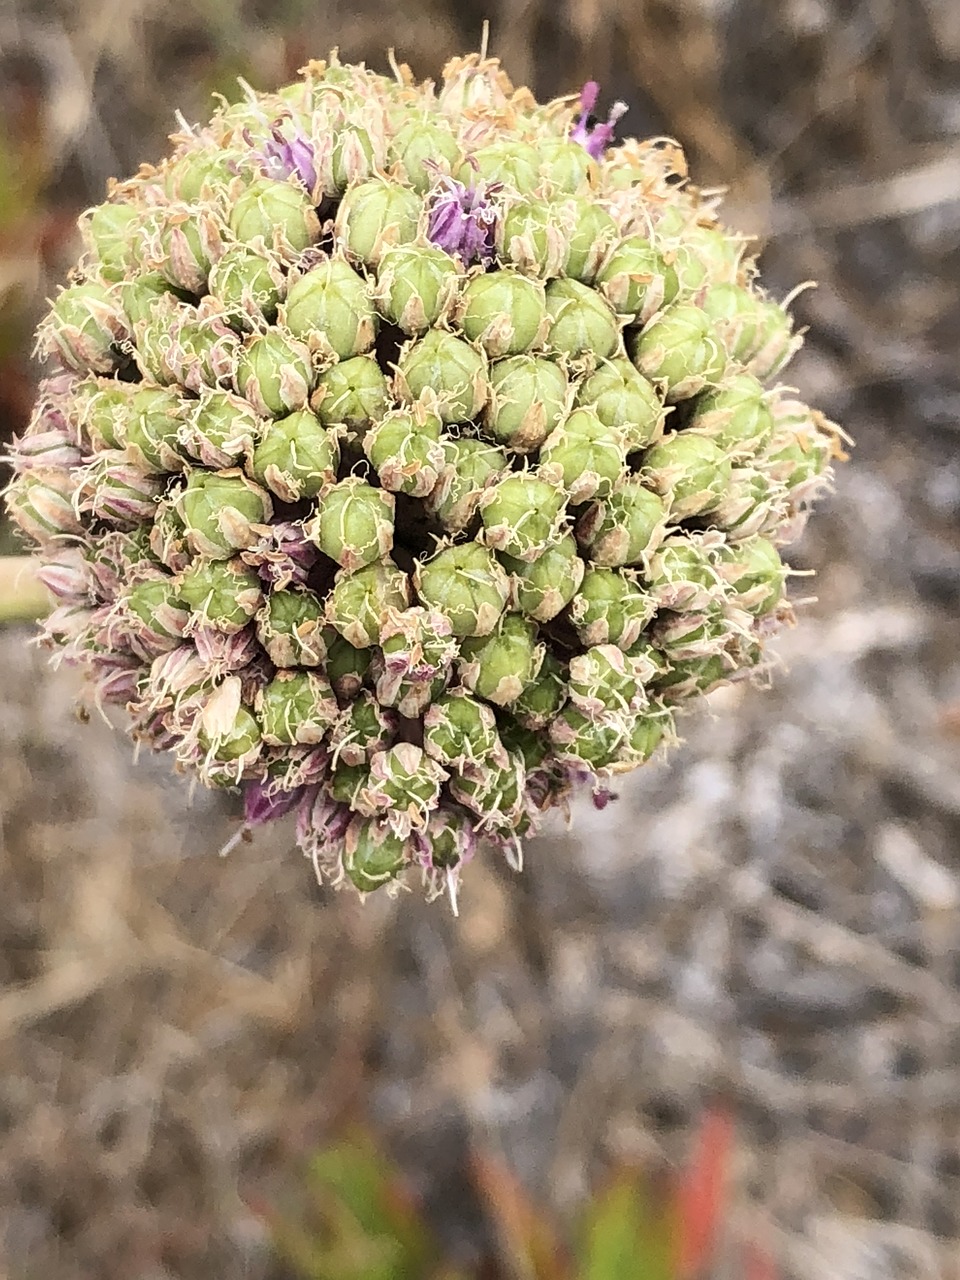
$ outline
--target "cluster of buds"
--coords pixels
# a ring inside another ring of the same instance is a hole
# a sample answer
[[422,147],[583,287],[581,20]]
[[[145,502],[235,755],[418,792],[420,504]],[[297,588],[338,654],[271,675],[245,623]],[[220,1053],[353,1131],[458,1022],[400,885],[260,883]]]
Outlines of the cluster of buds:
[[172,156],[113,188],[81,221],[85,252],[38,333],[49,367],[27,435],[14,445],[8,511],[37,550],[57,608],[43,626],[46,643],[88,671],[95,702],[125,706],[137,741],[166,752],[207,786],[241,789],[251,827],[296,809],[298,840],[323,877],[368,891],[421,875],[431,893],[455,888],[462,865],[484,844],[517,858],[520,841],[582,784],[604,800],[611,776],[636,768],[673,737],[679,707],[760,667],[765,639],[791,617],[779,547],[797,534],[840,449],[839,430],[775,380],[800,342],[787,309],[762,292],[745,241],[719,224],[714,203],[688,182],[676,143],[612,140],[621,105],[595,123],[596,86],[541,107],[486,57],[452,61],[437,84],[328,61],[308,64],[297,84],[220,108],[209,124],[176,134]]

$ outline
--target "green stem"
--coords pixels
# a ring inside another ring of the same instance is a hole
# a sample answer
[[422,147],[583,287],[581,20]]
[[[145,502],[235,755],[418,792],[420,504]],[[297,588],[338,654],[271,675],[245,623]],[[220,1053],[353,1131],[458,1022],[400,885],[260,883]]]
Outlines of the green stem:
[[50,595],[36,576],[37,561],[25,556],[0,556],[0,625],[16,622],[32,621],[48,613],[51,607]]

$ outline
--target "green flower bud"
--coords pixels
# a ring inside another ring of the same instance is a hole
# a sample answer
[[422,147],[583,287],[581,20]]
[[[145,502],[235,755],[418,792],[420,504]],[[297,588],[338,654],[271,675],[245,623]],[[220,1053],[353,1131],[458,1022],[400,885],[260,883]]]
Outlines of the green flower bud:
[[821,414],[798,401],[789,399],[776,399],[773,404],[775,431],[762,460],[762,468],[771,478],[785,486],[795,500],[807,499],[828,477],[832,459],[845,457],[840,446],[841,432]]
[[180,576],[178,583],[178,597],[200,621],[227,635],[235,634],[243,629],[257,612],[263,601],[260,581],[255,571],[247,567],[238,557],[228,561],[199,561]]
[[221,225],[215,214],[207,208],[182,204],[173,204],[151,211],[146,223],[145,232],[148,239],[148,261],[151,268],[157,270],[171,285],[202,297],[207,291],[207,280],[212,264],[222,252]]
[[229,185],[234,176],[231,155],[219,149],[210,149],[202,146],[193,148],[165,166],[164,185],[167,194],[170,198],[186,202],[196,202],[203,196]]
[[548,349],[575,359],[590,353],[602,358],[611,356],[619,345],[620,331],[618,320],[609,304],[594,290],[574,279],[558,279],[550,281],[546,289],[547,310],[552,322],[548,338]]
[[208,283],[208,293],[222,304],[225,317],[231,325],[248,330],[257,330],[275,321],[278,306],[285,289],[285,278],[276,260],[268,254],[258,252],[244,244],[236,244],[227,248],[211,268]]
[[219,390],[206,390],[192,407],[192,411],[179,429],[179,441],[188,454],[206,467],[224,469],[239,465],[252,454],[256,443],[260,437],[263,425],[250,404],[239,396]]
[[671,519],[676,521],[711,510],[721,499],[730,483],[732,467],[731,461],[712,440],[685,432],[673,432],[668,434],[645,455],[642,475],[645,482],[668,499]]
[[579,143],[566,138],[555,138],[542,141],[538,147],[541,175],[559,192],[573,194],[591,181],[596,172],[596,163],[584,147]]
[[719,553],[723,576],[736,594],[738,607],[758,617],[765,616],[773,611],[782,600],[787,572],[776,547],[765,537],[753,537],[735,545],[725,545]]
[[264,742],[271,745],[318,745],[339,717],[339,709],[331,687],[325,678],[313,672],[288,670],[281,670],[257,695],[255,707]]
[[[233,765],[227,776],[238,782],[247,767],[255,762],[262,750],[262,741],[258,724],[252,713],[239,702],[239,679],[232,677],[226,680],[210,698],[201,713],[198,737],[199,746],[213,762]],[[219,771],[213,770],[209,777],[215,786],[219,779]]]
[[419,747],[409,742],[401,742],[384,751],[374,753],[370,760],[367,781],[357,796],[356,805],[358,811],[369,816],[384,815],[398,835],[408,836],[413,829],[423,827],[431,810],[437,807],[441,786],[448,776],[446,771]]
[[360,431],[379,420],[386,412],[390,404],[388,382],[373,356],[362,355],[336,363],[317,378],[317,388],[310,402],[321,422],[327,426],[344,425],[351,431]]
[[378,265],[385,251],[398,245],[408,243],[416,237],[423,204],[414,192],[391,181],[375,178],[346,190],[336,215],[335,234],[351,258],[374,267]]
[[550,725],[549,734],[555,753],[560,759],[582,763],[597,771],[608,768],[616,761],[621,744],[626,736],[627,724],[621,716],[613,715],[589,717],[574,704],[570,702]]
[[507,208],[497,227],[497,248],[500,259],[528,275],[536,275],[546,279],[559,275],[564,268],[570,249],[569,234],[566,227],[565,206],[552,205],[540,199],[519,200]]
[[368,351],[375,341],[377,326],[376,314],[363,278],[343,259],[334,257],[311,269],[289,285],[286,301],[280,311],[281,321],[294,336],[306,342],[310,349],[327,361],[344,360]]
[[540,158],[537,149],[529,144],[513,141],[507,141],[486,145],[473,152],[461,166],[456,175],[459,181],[469,187],[475,184],[478,176],[487,182],[496,182],[513,188],[522,195],[531,195],[539,183]]
[[542,730],[552,721],[566,701],[568,694],[567,672],[563,664],[548,651],[545,655],[537,677],[525,687],[511,705],[511,711],[521,725],[531,730]]
[[344,639],[332,628],[328,628],[329,634],[325,641],[327,650],[326,673],[339,698],[348,703],[358,697],[370,666],[372,655],[369,648],[357,648]]
[[551,434],[543,444],[540,453],[540,474],[544,479],[563,486],[572,505],[578,505],[594,497],[607,497],[626,466],[626,455],[622,434],[604,425],[594,410],[581,408],[573,411]]
[[[518,756],[522,760],[524,769],[528,774],[541,769],[550,756],[552,748],[548,738],[540,731],[526,728],[515,718],[520,702],[511,708],[511,713],[503,715],[499,728],[501,743],[510,756]],[[538,681],[531,689],[539,687],[542,680]],[[525,692],[520,701],[527,697]],[[519,830],[517,834],[527,834]]]
[[465,342],[441,330],[431,330],[425,336],[406,347],[402,353],[397,373],[398,394],[407,403],[420,399],[428,392],[436,397],[435,407],[445,424],[471,420],[480,412],[489,394],[485,358]]
[[637,565],[646,564],[650,555],[663,539],[667,525],[668,509],[663,499],[638,480],[631,479],[625,481],[603,501],[591,505],[576,526],[577,539],[595,564],[606,566]]
[[141,217],[139,209],[133,205],[109,201],[94,208],[81,226],[84,238],[100,261],[104,277],[114,281],[120,280],[131,264],[132,248],[135,238],[135,228]]
[[445,454],[439,443],[442,425],[438,416],[429,413],[419,401],[410,409],[388,412],[364,437],[363,446],[365,454],[377,472],[381,484],[387,491],[404,493],[419,498],[427,496],[436,487]]
[[406,866],[406,840],[394,832],[387,822],[357,816],[351,821],[344,836],[343,853],[343,867],[348,879],[361,894],[373,892],[396,879]]
[[339,444],[335,435],[325,430],[315,415],[308,410],[302,410],[269,422],[253,452],[250,470],[257,481],[268,488],[284,502],[293,503],[303,498],[312,498],[335,481],[340,458]]
[[327,603],[327,620],[353,647],[363,649],[379,643],[381,629],[388,609],[405,609],[410,602],[410,589],[408,577],[390,561],[386,560],[369,564],[355,571],[341,570],[337,575]]
[[706,291],[701,304],[704,311],[714,323],[714,328],[730,360],[743,364],[757,347],[760,327],[759,298],[747,288],[735,283],[717,283]]
[[418,563],[413,576],[414,589],[423,603],[444,613],[450,621],[453,634],[458,637],[482,637],[492,633],[508,601],[510,588],[509,579],[491,551],[475,543],[465,543],[445,548],[428,561]]
[[490,358],[520,354],[529,348],[542,346],[548,327],[544,287],[540,282],[513,271],[503,270],[474,275],[463,290],[457,310],[458,323],[468,339],[481,345]]
[[612,714],[622,715],[628,723],[642,697],[633,665],[617,645],[605,644],[592,647],[571,659],[569,669],[569,691],[571,700],[578,710],[591,719],[603,718]]
[[323,178],[325,195],[333,197],[341,195],[350,184],[369,176],[377,168],[377,158],[372,138],[366,129],[347,125],[337,130],[329,164],[325,165]]
[[748,370],[761,381],[765,381],[779,373],[792,357],[802,343],[802,337],[793,333],[792,319],[784,307],[770,299],[761,299],[758,304],[756,337],[751,351],[745,363]]
[[357,692],[339,716],[331,732],[329,743],[332,758],[337,766],[364,766],[373,754],[387,749],[394,742],[397,726],[397,714],[382,707],[374,695],[358,687]]
[[565,493],[557,483],[522,473],[514,473],[504,477],[484,491],[480,499],[480,513],[484,528],[483,539],[485,546],[525,561],[533,560],[545,552],[558,537],[560,525],[565,509]]
[[148,322],[159,299],[168,297],[171,292],[171,285],[157,272],[145,272],[131,279],[123,279],[118,286],[120,304],[130,330],[137,331]]
[[193,553],[215,559],[229,559],[240,549],[250,546],[256,536],[250,526],[267,522],[272,516],[273,505],[269,495],[236,469],[221,472],[197,471],[191,473],[176,502],[177,511],[184,524],[186,540]]
[[125,439],[128,456],[147,472],[158,474],[179,471],[183,469],[183,452],[181,436],[185,423],[188,402],[176,392],[170,389],[141,384],[132,394],[127,403],[125,422]]
[[481,763],[466,763],[451,772],[449,790],[454,799],[477,816],[477,829],[484,832],[513,834],[523,809],[526,772],[521,754],[501,749],[501,753]]
[[620,762],[625,768],[630,769],[649,760],[661,743],[672,736],[673,730],[671,713],[661,705],[653,704],[650,710],[643,712],[636,716],[621,747],[620,754]]
[[518,355],[494,362],[490,368],[490,397],[484,410],[483,423],[486,433],[513,452],[522,454],[536,450],[558,424],[567,409],[569,385],[567,375],[562,366],[545,358],[528,355]]
[[229,228],[238,242],[261,251],[274,251],[280,258],[291,259],[302,252],[319,239],[321,225],[314,209],[302,188],[290,182],[256,179],[239,195],[229,214]]
[[76,392],[75,421],[94,451],[122,449],[126,440],[126,422],[129,412],[130,401],[138,388],[134,385],[103,379],[89,378],[79,385]]
[[482,494],[507,468],[507,457],[501,449],[477,439],[463,437],[458,439],[444,438],[440,443],[443,454],[443,461],[436,486],[428,496],[426,506],[449,534],[456,534],[465,529],[474,517]]
[[153,521],[148,530],[149,546],[153,556],[173,573],[179,573],[188,568],[194,558],[186,543],[184,523],[177,512],[174,499],[168,497],[161,500],[157,505]]
[[304,588],[271,591],[257,617],[257,636],[273,664],[281,668],[320,666],[326,655],[326,643],[323,631],[324,609],[315,593]]
[[702,611],[725,596],[724,582],[719,570],[720,561],[716,543],[701,537],[677,534],[667,539],[651,558],[646,575],[646,580],[659,608],[675,611],[691,610]]
[[319,498],[317,514],[306,526],[307,537],[324,553],[346,570],[351,572],[381,560],[389,554],[393,547],[395,499],[391,493],[371,486],[357,477],[350,477],[326,488]]
[[[128,528],[153,519],[158,499],[164,488],[164,482],[157,476],[145,475],[141,469],[127,460],[125,454],[102,452],[84,468],[74,471],[74,504],[77,511],[88,512],[96,519],[115,527]],[[40,476],[46,481],[49,472],[25,473]],[[31,505],[38,506],[35,496]]]
[[710,525],[743,539],[771,531],[783,523],[786,517],[787,489],[763,471],[748,467],[732,467],[730,482],[720,501],[710,514]]
[[421,196],[427,193],[434,180],[433,171],[425,165],[425,161],[443,164],[449,172],[460,159],[460,149],[451,131],[444,124],[418,120],[413,120],[404,125],[391,141],[389,152],[391,161],[398,165],[403,176]]
[[546,652],[545,646],[537,642],[537,625],[517,614],[504,614],[493,632],[486,636],[465,639],[462,644],[459,665],[461,679],[465,687],[480,697],[499,706],[507,706],[516,701],[525,688],[536,679]]
[[637,368],[654,383],[665,387],[665,400],[671,404],[691,397],[720,380],[726,366],[725,353],[706,312],[695,306],[679,303],[669,307],[653,318],[633,341],[630,354]]
[[586,567],[578,555],[576,542],[572,535],[565,534],[532,563],[501,554],[500,559],[511,576],[512,603],[517,609],[536,621],[546,622],[558,615],[569,603],[580,587]]
[[480,763],[490,758],[499,745],[496,720],[492,709],[460,688],[440,695],[426,710],[423,717],[424,749],[429,756],[443,765],[460,767],[466,763]]
[[462,272],[457,260],[438,248],[416,244],[387,250],[380,259],[377,276],[376,302],[383,315],[409,335],[416,335],[424,332],[448,317],[458,294]]
[[619,315],[626,315],[644,324],[656,313],[676,298],[679,288],[676,272],[647,239],[640,236],[630,236],[620,242],[604,263],[596,278],[600,290]]
[[640,374],[629,360],[619,357],[601,363],[596,370],[577,386],[576,406],[591,408],[606,426],[622,432],[628,454],[648,447],[662,436],[665,417],[665,409],[652,384]]
[[656,601],[638,586],[635,577],[606,568],[587,568],[580,589],[570,604],[570,618],[583,645],[590,646],[611,643],[627,651],[635,644],[656,611]]
[[749,373],[739,373],[728,377],[718,387],[705,393],[697,399],[688,428],[712,440],[730,457],[749,457],[763,448],[773,432],[773,416],[767,404],[762,384]]
[[355,765],[346,764],[341,761],[336,767],[330,779],[330,796],[336,803],[348,806],[352,811],[357,809],[359,795],[366,785],[368,776],[368,765],[365,761]]
[[236,387],[260,415],[277,418],[306,405],[314,379],[309,349],[303,344],[287,337],[276,329],[253,335],[245,343],[238,357],[235,378]]
[[728,654],[715,654],[711,656],[672,662],[667,673],[655,680],[655,687],[664,701],[674,704],[698,694],[704,694],[721,684],[726,682],[732,670],[732,661]]
[[619,238],[619,231],[612,217],[603,207],[590,197],[580,197],[564,204],[564,218],[567,226],[568,248],[564,272],[568,277],[587,285],[594,283],[598,272],[609,251]]
[[69,367],[80,372],[110,373],[117,363],[114,348],[127,334],[126,323],[118,307],[115,294],[102,285],[90,281],[63,289],[56,299],[48,318],[39,331],[40,348],[47,354],[57,356]]

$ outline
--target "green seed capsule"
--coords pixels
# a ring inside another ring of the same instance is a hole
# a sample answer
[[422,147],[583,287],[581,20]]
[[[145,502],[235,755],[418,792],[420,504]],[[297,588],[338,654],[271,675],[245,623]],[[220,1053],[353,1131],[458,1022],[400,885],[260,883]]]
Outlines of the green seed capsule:
[[[521,699],[511,708],[511,712],[503,715],[499,727],[501,743],[509,756],[519,757],[527,774],[541,770],[551,755],[551,745],[549,739],[540,730],[532,730],[523,726],[515,717],[519,706],[526,695],[521,695]],[[517,835],[525,835],[530,833],[525,822],[525,815],[520,814]]]
[[269,521],[273,507],[269,495],[237,469],[222,472],[196,471],[189,475],[186,486],[177,499],[176,510],[183,522],[187,544],[195,554],[218,560],[229,559],[240,549],[250,546],[256,536],[251,526]]
[[687,399],[719,381],[726,366],[725,352],[706,312],[695,306],[678,303],[667,308],[652,320],[633,341],[631,355],[636,367],[654,383],[664,385],[666,402],[673,403]]
[[375,695],[358,687],[357,691],[337,719],[330,735],[329,744],[332,759],[337,767],[366,765],[373,753],[387,749],[394,741],[398,722],[396,713],[381,706]]
[[433,171],[424,162],[444,164],[449,172],[460,160],[460,149],[450,129],[443,124],[417,120],[413,120],[404,125],[391,141],[389,154],[392,162],[398,165],[404,177],[420,195],[425,195],[435,180]]
[[726,589],[720,571],[720,558],[716,545],[701,537],[682,534],[675,534],[666,540],[651,558],[646,574],[646,581],[659,607],[675,611],[694,610],[699,612],[724,597]]
[[326,654],[326,644],[323,632],[323,607],[315,593],[304,588],[271,591],[257,618],[257,637],[275,666],[282,668],[321,666]]
[[569,703],[550,725],[549,735],[556,755],[562,760],[569,760],[585,764],[596,770],[603,770],[616,762],[618,750],[626,735],[627,726],[622,717],[617,715],[589,717],[573,704]]
[[373,892],[396,879],[406,866],[406,840],[394,832],[386,822],[357,816],[351,821],[344,837],[342,864],[347,877],[361,894]]
[[250,470],[255,479],[288,504],[314,497],[335,481],[340,455],[339,445],[335,435],[325,429],[310,410],[301,410],[282,418],[269,421],[253,452]]
[[327,603],[327,620],[352,646],[362,649],[379,643],[381,629],[389,609],[405,609],[410,602],[410,586],[407,576],[390,561],[380,561],[354,571],[342,570],[338,573]]
[[253,335],[247,340],[238,357],[235,377],[237,390],[249,401],[257,412],[267,417],[278,417],[306,406],[314,379],[309,349],[303,344],[285,336],[276,329]]
[[362,128],[346,126],[337,131],[329,163],[324,172],[324,189],[327,196],[341,196],[350,184],[369,176],[377,166],[377,158],[373,142],[368,131]]
[[302,275],[289,286],[286,300],[280,312],[281,321],[294,336],[307,343],[308,347],[327,361],[344,360],[368,351],[373,345],[377,329],[377,316],[364,279],[342,258],[331,258]]
[[480,353],[463,341],[441,330],[432,330],[421,339],[408,346],[401,356],[397,378],[399,395],[408,403],[423,398],[426,392],[435,398],[436,411],[445,423],[472,420],[487,401],[488,389],[485,358]]
[[334,232],[351,259],[376,267],[388,249],[415,239],[423,204],[415,193],[393,182],[375,178],[347,190],[338,208]]
[[545,655],[536,678],[522,690],[511,706],[512,713],[520,724],[531,730],[541,731],[552,721],[566,701],[568,694],[567,669],[549,650]]
[[536,148],[531,145],[519,142],[509,141],[500,143],[493,143],[472,152],[457,172],[458,181],[469,187],[476,183],[478,176],[487,182],[501,183],[524,195],[532,194],[539,182],[540,157]]
[[341,361],[319,375],[311,404],[321,422],[326,426],[343,425],[353,432],[359,432],[380,419],[388,409],[390,402],[388,382],[373,356],[363,355]]
[[642,712],[636,716],[620,749],[619,760],[628,770],[649,760],[660,744],[672,734],[672,716],[666,708],[659,704],[653,704],[650,710]]
[[403,718],[417,719],[446,686],[458,647],[448,619],[438,611],[415,606],[406,610],[389,612],[381,627],[380,646],[383,657],[383,669],[376,683],[377,698],[382,705],[396,708]]
[[619,315],[626,315],[644,324],[657,312],[676,298],[679,288],[676,271],[661,255],[649,240],[639,236],[631,236],[621,241],[605,261],[597,276],[598,287]]
[[581,408],[573,411],[544,442],[540,452],[540,473],[543,478],[563,486],[572,505],[578,505],[594,497],[607,497],[623,473],[626,463],[626,453],[622,435],[604,424],[593,410]]
[[547,342],[548,349],[575,359],[591,353],[599,357],[610,357],[620,342],[620,328],[617,318],[609,304],[594,290],[574,279],[551,280],[546,289],[547,310],[552,322]]
[[426,710],[423,718],[424,748],[428,755],[443,765],[459,767],[466,763],[480,763],[490,758],[495,752],[499,743],[496,720],[491,708],[460,688],[440,695]]
[[590,647],[587,651],[571,658],[569,669],[569,691],[571,701],[578,710],[591,719],[602,718],[615,714],[622,716],[628,723],[642,698],[640,686],[630,661],[618,646],[611,643]]
[[576,540],[569,534],[565,534],[532,563],[501,554],[500,560],[511,575],[512,599],[517,609],[538,622],[549,621],[563,610],[580,588],[586,566],[578,554]]
[[238,558],[230,560],[200,561],[183,573],[178,580],[178,597],[202,622],[227,635],[235,634],[245,627],[261,606],[263,598],[259,576]]
[[508,601],[510,588],[509,579],[492,552],[474,542],[446,547],[431,559],[418,564],[413,577],[414,589],[423,603],[444,613],[449,620],[454,635],[460,637],[487,636],[493,631]]
[[247,401],[230,393],[217,390],[206,390],[179,430],[179,440],[187,454],[209,468],[226,469],[241,463],[252,455],[257,441],[261,435],[263,424]]
[[730,458],[710,439],[684,432],[670,433],[646,454],[642,474],[646,483],[668,499],[671,518],[676,521],[711,510],[722,498],[730,483],[732,466]]
[[285,278],[274,258],[266,253],[259,253],[243,244],[229,246],[211,268],[208,283],[208,293],[223,305],[225,316],[230,324],[243,329],[252,330],[260,328],[276,319],[277,308],[285,288]]
[[171,198],[187,202],[196,202],[205,194],[227,187],[235,176],[232,157],[221,150],[202,147],[193,147],[165,167],[164,186],[167,193]]
[[457,297],[462,277],[462,271],[457,260],[438,248],[416,244],[387,250],[381,257],[377,273],[376,302],[385,318],[411,336],[422,333],[447,318]]
[[182,470],[184,455],[182,436],[188,405],[186,399],[170,389],[141,384],[130,396],[125,417],[125,439],[128,455],[147,473],[160,474]]
[[695,695],[708,693],[717,686],[726,682],[733,668],[733,663],[727,654],[716,654],[712,656],[672,662],[668,672],[656,680],[655,687],[661,699],[671,704],[675,704]]
[[410,409],[388,412],[364,437],[363,446],[365,454],[377,472],[381,485],[390,492],[401,492],[413,497],[426,497],[436,487],[444,460],[444,452],[439,443],[442,425],[439,416],[430,413],[419,402]]
[[545,656],[545,646],[537,641],[538,630],[535,624],[517,614],[504,614],[494,631],[488,636],[465,639],[461,647],[459,663],[460,676],[464,686],[479,697],[498,706],[508,706],[517,700],[526,687],[536,679]]
[[[235,777],[239,779],[245,766],[251,763],[259,756],[262,743],[259,727],[253,714],[245,707],[239,706],[229,720],[203,714],[198,738],[199,745],[213,760],[223,764],[234,764],[238,766]],[[210,780],[215,782],[216,771]]]
[[573,194],[591,181],[596,172],[596,163],[582,145],[565,138],[556,138],[543,141],[538,147],[541,174],[557,192]]
[[395,498],[383,489],[373,487],[357,477],[349,477],[343,481],[328,486],[319,497],[317,514],[306,526],[307,537],[325,554],[347,571],[354,571],[381,560],[389,554],[393,547]]
[[426,755],[422,748],[408,742],[401,742],[384,751],[374,753],[370,761],[366,785],[359,791],[356,802],[357,811],[371,816],[384,815],[398,835],[408,836],[414,828],[423,828],[430,812],[437,807],[441,786],[447,777],[446,771]]
[[759,297],[747,288],[733,283],[718,283],[708,289],[704,295],[701,305],[714,324],[715,329],[730,359],[742,364],[757,347],[760,327]]
[[427,507],[449,534],[459,533],[468,526],[475,514],[483,493],[507,468],[507,459],[503,450],[478,439],[464,437],[455,439],[445,438],[439,443],[443,453],[443,461],[436,486],[427,497]]
[[476,815],[477,830],[515,837],[524,807],[526,771],[522,754],[503,749],[494,758],[478,764],[467,763],[452,771],[449,784],[450,793],[455,800]]
[[47,354],[57,355],[71,368],[81,372],[111,373],[117,363],[113,345],[126,337],[126,325],[113,292],[92,281],[66,288],[56,298],[49,318],[39,331],[40,344]]
[[157,272],[145,272],[133,278],[122,280],[118,286],[120,304],[130,330],[135,331],[148,322],[159,299],[167,297],[172,291],[169,283]]
[[604,500],[593,504],[583,515],[577,525],[576,536],[589,558],[596,564],[604,566],[643,565],[665,536],[668,508],[663,499],[638,480],[631,479],[624,482]]
[[548,329],[545,292],[540,282],[513,271],[490,272],[474,276],[463,290],[457,310],[457,318],[463,332],[468,339],[479,344],[490,358],[517,355],[542,344]]
[[121,280],[132,263],[135,228],[141,217],[139,209],[132,205],[116,202],[106,202],[96,207],[85,221],[82,227],[84,238],[99,259],[103,277],[113,281]]
[[734,545],[725,545],[720,553],[723,576],[731,585],[737,597],[737,605],[755,616],[762,617],[772,612],[782,600],[787,572],[776,547],[766,538],[754,537]]
[[482,494],[479,506],[484,529],[483,539],[486,546],[525,561],[534,560],[556,541],[565,506],[566,495],[559,484],[522,473],[515,473],[502,478]]
[[497,250],[501,261],[514,266],[523,273],[549,279],[560,274],[567,260],[570,250],[569,236],[564,215],[566,206],[552,205],[539,199],[518,200],[509,206],[497,226]]
[[525,454],[536,450],[559,423],[567,408],[569,396],[568,376],[562,366],[542,357],[527,355],[518,355],[494,362],[490,368],[490,397],[484,410],[483,423],[486,433],[515,453]]
[[612,569],[588,567],[579,590],[570,604],[570,617],[581,642],[586,646],[612,643],[627,651],[633,646],[656,611],[656,601],[639,587],[634,577]]
[[327,650],[326,673],[338,697],[347,703],[358,697],[371,663],[372,651],[368,648],[357,648],[344,639],[332,628],[328,628],[325,637],[325,646]]
[[588,197],[579,197],[565,203],[563,207],[563,218],[567,228],[568,246],[564,272],[570,278],[588,285],[594,283],[601,266],[619,236],[617,225],[607,211],[594,200]]
[[229,227],[237,241],[260,251],[273,251],[286,260],[301,253],[319,238],[320,226],[316,213],[304,191],[292,183],[257,178],[240,194],[229,213]]
[[577,386],[576,406],[591,408],[606,426],[621,431],[628,454],[647,448],[662,436],[665,417],[664,407],[651,382],[642,376],[628,359],[620,357],[601,363],[596,370]]
[[325,678],[313,672],[282,670],[257,696],[256,711],[264,741],[270,745],[315,745],[320,743],[339,716],[339,709],[331,687]]
[[762,384],[749,373],[732,374],[717,387],[703,394],[695,403],[695,411],[688,428],[712,440],[730,457],[749,457],[764,447],[773,432],[773,416],[767,404]]

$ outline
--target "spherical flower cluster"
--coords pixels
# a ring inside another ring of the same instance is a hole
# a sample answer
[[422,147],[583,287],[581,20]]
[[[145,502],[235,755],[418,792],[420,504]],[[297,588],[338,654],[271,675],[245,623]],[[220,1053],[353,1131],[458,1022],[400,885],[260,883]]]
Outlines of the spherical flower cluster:
[[520,840],[581,783],[602,799],[609,777],[642,764],[673,734],[677,707],[761,664],[765,638],[791,617],[778,547],[796,535],[839,450],[837,429],[773,382],[800,342],[785,308],[762,292],[746,242],[719,225],[714,203],[687,181],[679,146],[665,139],[611,145],[619,104],[604,124],[592,120],[597,88],[541,106],[484,56],[454,60],[437,83],[416,84],[405,67],[390,78],[333,60],[309,64],[297,84],[222,107],[207,126],[177,134],[171,158],[118,185],[81,221],[86,252],[40,329],[39,346],[50,362],[28,433],[14,447],[8,510],[42,557],[41,576],[59,604],[44,626],[45,641],[87,670],[96,702],[126,707],[136,740],[166,752],[206,786],[241,789],[249,826],[297,810],[299,842],[323,876],[367,892],[418,870],[432,892],[451,886],[481,840],[517,856]]

